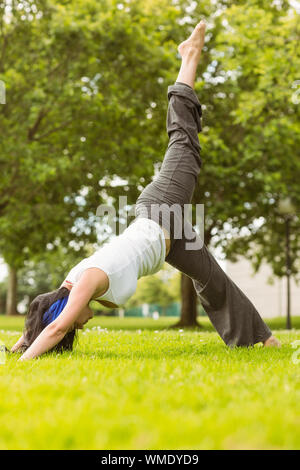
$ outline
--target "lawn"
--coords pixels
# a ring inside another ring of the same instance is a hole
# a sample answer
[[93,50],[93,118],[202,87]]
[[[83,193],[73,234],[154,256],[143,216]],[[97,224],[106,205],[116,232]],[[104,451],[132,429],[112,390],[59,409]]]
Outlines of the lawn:
[[[21,363],[16,361],[19,356],[7,354],[5,363],[0,366],[0,414],[1,418],[0,449],[255,449],[297,449],[300,444],[300,402],[299,397],[300,363],[293,359],[293,342],[300,339],[300,330],[285,331],[279,318],[270,323],[278,329],[276,333],[283,344],[281,350],[265,349],[261,347],[228,349],[204,318],[200,319],[205,328],[198,331],[171,330],[166,328],[176,319],[164,318],[158,320],[131,318],[124,319],[97,317],[92,320],[84,332],[80,332],[75,351],[61,355],[49,354],[39,359]],[[23,318],[0,316],[0,340],[10,348],[18,337],[22,328]],[[293,319],[295,327],[300,327],[300,318]]]

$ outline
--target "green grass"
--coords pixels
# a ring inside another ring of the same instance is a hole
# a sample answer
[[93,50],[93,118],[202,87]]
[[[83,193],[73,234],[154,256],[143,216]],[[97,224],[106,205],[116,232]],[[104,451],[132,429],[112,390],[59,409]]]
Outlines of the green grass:
[[[17,355],[7,355],[6,363],[0,366],[0,413],[1,418],[0,449],[262,449],[298,449],[300,442],[300,402],[299,398],[300,364],[293,363],[292,356],[295,351],[290,343],[300,339],[300,331],[295,329],[291,331],[278,330],[277,335],[284,345],[280,350],[259,347],[228,349],[215,332],[209,330],[206,318],[200,319],[205,328],[199,331],[177,331],[165,329],[176,320],[165,317],[156,321],[133,318],[123,319],[96,317],[79,336],[75,351],[61,355],[49,354],[39,359],[20,363]],[[0,317],[0,338],[9,348],[15,342],[22,327],[23,319]],[[277,319],[273,323],[280,329],[284,324]],[[293,320],[295,326],[299,326],[299,318]]]

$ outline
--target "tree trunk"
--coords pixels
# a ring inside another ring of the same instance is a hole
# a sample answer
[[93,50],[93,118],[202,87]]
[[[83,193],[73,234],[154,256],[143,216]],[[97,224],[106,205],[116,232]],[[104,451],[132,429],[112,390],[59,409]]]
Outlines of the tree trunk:
[[17,309],[17,270],[9,265],[8,280],[7,292],[6,303],[6,315],[14,315],[18,314]]
[[[181,312],[181,316],[179,322],[174,325],[174,327],[188,327],[192,328],[199,327],[201,328],[201,324],[197,323],[197,304],[198,298],[191,278],[182,273],[181,274],[181,299],[182,303]],[[212,237],[211,233],[214,226],[209,226],[205,231],[204,235],[204,239],[206,242],[206,246],[208,246],[210,242]]]
[[181,316],[179,322],[174,325],[174,327],[202,327],[197,321],[197,295],[191,278],[182,273],[181,276],[181,297],[182,301],[181,312]]
[[5,303],[4,299],[0,294],[0,314],[3,314],[5,311]]

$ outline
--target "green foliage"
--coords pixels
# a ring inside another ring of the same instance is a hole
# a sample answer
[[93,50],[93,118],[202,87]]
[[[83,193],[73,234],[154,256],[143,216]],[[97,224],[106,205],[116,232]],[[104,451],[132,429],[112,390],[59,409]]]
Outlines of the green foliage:
[[143,303],[154,304],[158,304],[163,308],[180,299],[180,274],[167,265],[164,265],[164,269],[153,275],[144,277],[139,280],[137,289],[135,293],[127,303],[126,306],[128,308],[142,305]]
[[[0,7],[1,41],[4,45],[0,69],[0,78],[6,85],[7,103],[0,108],[0,130],[4,138],[0,143],[0,166],[1,170],[0,191],[0,250],[6,261],[17,268],[37,253],[44,253],[48,243],[66,244],[78,235],[80,242],[95,241],[95,215],[97,206],[107,198],[107,188],[99,187],[99,180],[107,176],[107,186],[115,175],[130,179],[130,186],[121,189],[134,201],[138,193],[137,185],[152,175],[154,154],[161,148],[160,131],[164,118],[159,106],[165,94],[165,86],[157,80],[171,64],[170,56],[160,46],[160,40],[152,16],[145,16],[140,2],[135,3],[129,13],[117,8],[117,2],[77,1],[62,4],[55,1],[37,2],[37,11],[30,17],[13,5],[9,23],[4,19],[4,3]],[[110,196],[118,196],[118,189],[109,191]],[[154,119],[147,119],[150,108]],[[84,228],[77,223],[84,220]],[[136,75],[131,72],[135,69],[139,70]],[[151,103],[157,106],[152,110]]]
[[43,256],[37,257],[25,262],[23,267],[18,273],[18,296],[20,301],[25,297],[27,297],[29,302],[37,295],[56,289],[60,286],[65,277],[73,266],[81,260],[80,256],[71,250],[60,248],[55,250],[45,252]]
[[[299,258],[300,247],[299,192],[297,182],[300,176],[300,160],[299,156],[300,140],[300,108],[293,98],[295,91],[293,85],[298,76],[300,58],[297,49],[300,37],[300,20],[293,9],[277,8],[269,2],[252,2],[246,6],[233,4],[223,15],[229,25],[217,40],[218,47],[215,51],[215,58],[219,57],[225,70],[236,71],[235,79],[231,79],[234,107],[229,110],[232,123],[232,131],[228,134],[233,143],[230,149],[233,154],[230,163],[230,181],[235,193],[235,203],[228,215],[228,221],[237,229],[234,233],[240,237],[231,243],[224,235],[223,246],[229,255],[247,252],[257,269],[263,259],[270,263],[275,274],[281,276],[285,273],[284,224],[278,210],[279,201],[288,195],[295,205],[295,214],[292,224],[291,252],[294,260]],[[241,225],[246,225],[249,230],[239,233]],[[299,272],[299,267],[294,262],[293,273]],[[261,224],[254,224],[257,217],[261,217]]]
[[[139,0],[122,4],[116,0],[77,0],[63,2],[40,0],[30,12],[18,9],[14,3],[7,23],[4,16],[5,1],[0,6],[0,78],[6,85],[7,104],[0,106],[0,215],[0,252],[8,263],[17,268],[22,267],[25,261],[44,254],[51,246],[72,248],[74,239],[83,254],[85,244],[96,242],[96,208],[101,203],[127,194],[129,204],[134,203],[139,192],[153,177],[153,164],[161,163],[167,142],[165,123],[167,86],[175,81],[180,62],[176,52],[177,45],[187,36],[198,19],[205,16],[208,22],[207,39],[200,65],[196,90],[203,105],[203,132],[201,136],[203,166],[194,200],[205,204],[205,231],[207,244],[213,238],[232,259],[236,253],[247,254],[258,267],[263,258],[271,264],[275,273],[282,276],[284,269],[284,227],[277,210],[280,197],[290,195],[297,210],[292,224],[291,259],[299,259],[299,135],[299,105],[292,101],[299,68],[299,18],[288,2],[211,0],[196,3],[180,0],[174,3],[153,0],[146,3]],[[115,175],[128,182],[122,186],[110,186]],[[294,263],[293,274],[297,274],[298,266]]]

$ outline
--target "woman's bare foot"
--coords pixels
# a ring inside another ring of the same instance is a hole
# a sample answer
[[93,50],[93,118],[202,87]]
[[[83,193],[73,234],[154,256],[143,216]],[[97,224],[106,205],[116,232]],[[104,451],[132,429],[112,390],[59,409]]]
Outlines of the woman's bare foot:
[[205,36],[205,32],[206,26],[203,20],[197,24],[189,38],[181,43],[178,47],[178,51],[182,58],[180,70],[178,75],[177,82],[185,83],[191,87],[194,88],[196,74],[197,68],[200,58],[202,49],[204,44]]
[[271,337],[266,340],[263,344],[264,344],[264,347],[275,347],[280,348],[281,346],[281,344],[279,340],[272,335]]
[[204,44],[205,36],[206,25],[204,21],[200,21],[196,26],[193,31],[189,38],[181,43],[178,47],[178,52],[183,59],[186,55],[193,53],[200,58],[201,52]]

